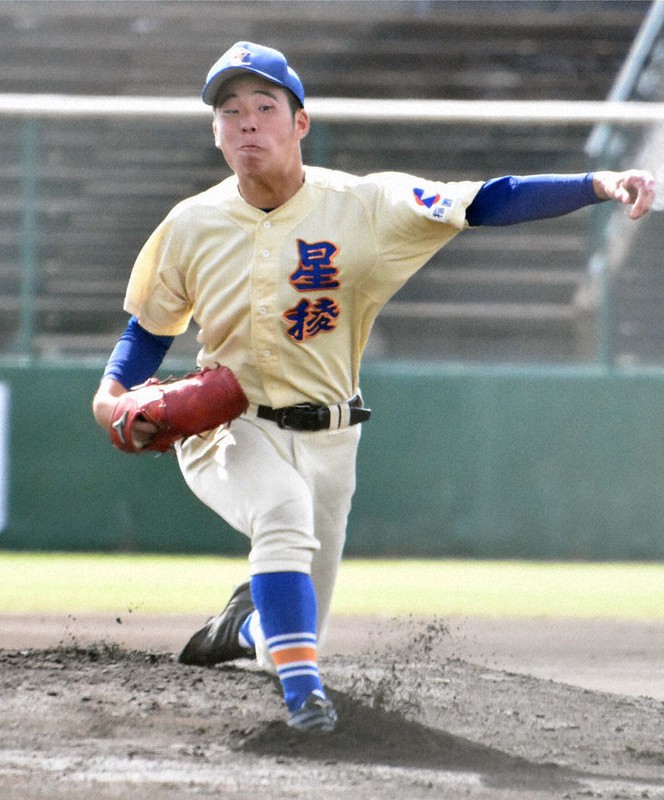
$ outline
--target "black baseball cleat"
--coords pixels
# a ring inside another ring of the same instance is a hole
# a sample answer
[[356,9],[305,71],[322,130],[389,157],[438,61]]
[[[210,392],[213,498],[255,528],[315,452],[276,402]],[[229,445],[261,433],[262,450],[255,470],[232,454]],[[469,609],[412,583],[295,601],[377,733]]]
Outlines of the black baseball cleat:
[[298,709],[291,713],[287,723],[289,727],[301,732],[331,733],[335,729],[338,718],[337,713],[333,705],[327,698],[323,697],[317,692],[312,692]]
[[180,653],[178,659],[180,663],[192,665],[208,666],[241,658],[255,658],[255,652],[241,647],[239,640],[239,632],[242,625],[254,609],[249,581],[236,587],[227,605],[219,615],[211,619],[193,635]]

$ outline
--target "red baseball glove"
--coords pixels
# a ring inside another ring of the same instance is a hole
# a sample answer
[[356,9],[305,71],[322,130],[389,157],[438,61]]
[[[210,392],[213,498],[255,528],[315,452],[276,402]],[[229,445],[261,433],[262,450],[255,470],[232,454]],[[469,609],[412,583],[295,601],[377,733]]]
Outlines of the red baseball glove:
[[[166,452],[178,439],[208,431],[233,420],[247,409],[248,401],[235,375],[228,367],[220,366],[212,369],[207,368],[180,378],[163,381],[153,378],[120,396],[112,415],[110,433],[112,444],[124,452],[136,453],[144,450]],[[143,445],[134,441],[132,428],[137,419],[157,426],[157,432],[148,444]]]

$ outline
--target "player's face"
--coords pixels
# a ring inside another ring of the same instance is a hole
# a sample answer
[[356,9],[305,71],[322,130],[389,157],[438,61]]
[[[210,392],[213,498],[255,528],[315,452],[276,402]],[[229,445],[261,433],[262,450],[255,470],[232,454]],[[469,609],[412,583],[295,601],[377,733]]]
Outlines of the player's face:
[[287,91],[257,76],[243,74],[234,78],[223,87],[214,112],[213,128],[216,146],[220,149],[229,166],[239,177],[278,181],[293,170],[301,171],[300,143],[309,129],[309,119],[305,111],[301,109],[292,114]]

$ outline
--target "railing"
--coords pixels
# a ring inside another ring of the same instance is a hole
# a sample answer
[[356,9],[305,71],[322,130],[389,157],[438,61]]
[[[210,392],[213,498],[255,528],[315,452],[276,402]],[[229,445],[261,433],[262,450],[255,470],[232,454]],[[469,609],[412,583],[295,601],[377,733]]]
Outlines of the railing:
[[[628,101],[622,98],[602,102],[544,101],[365,100],[337,98],[310,98],[306,105],[316,125],[311,134],[319,140],[312,145],[320,154],[319,163],[323,161],[326,144],[325,123],[348,122],[382,123],[386,121],[432,125],[477,124],[483,126],[573,126],[606,125],[639,130],[664,122],[664,103]],[[40,126],[55,118],[140,118],[147,119],[211,117],[210,108],[195,99],[152,97],[116,97],[0,94],[0,116],[22,119],[20,158],[22,203],[20,249],[20,321],[17,352],[29,359],[35,358],[35,289],[38,270],[36,241],[37,207],[40,190],[38,173]],[[646,24],[660,30],[664,13],[664,0],[657,0]],[[642,65],[645,59],[643,48],[651,47],[656,38],[649,27],[650,34],[641,36],[638,53],[633,60]],[[599,342],[607,342],[607,311],[604,307],[599,317]],[[607,271],[597,252],[591,262],[591,268]],[[601,360],[608,360],[609,356],[603,344]]]

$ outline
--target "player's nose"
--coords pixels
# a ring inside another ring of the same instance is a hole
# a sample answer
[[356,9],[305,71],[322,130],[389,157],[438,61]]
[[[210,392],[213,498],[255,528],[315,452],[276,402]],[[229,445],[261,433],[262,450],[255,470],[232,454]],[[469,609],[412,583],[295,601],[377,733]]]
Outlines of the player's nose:
[[251,113],[247,113],[242,116],[241,121],[241,130],[248,132],[254,132],[257,128],[255,115]]

